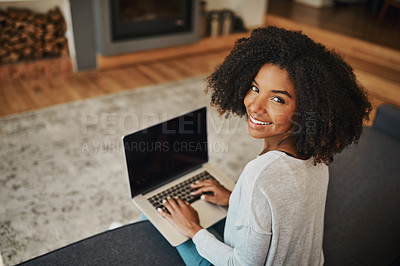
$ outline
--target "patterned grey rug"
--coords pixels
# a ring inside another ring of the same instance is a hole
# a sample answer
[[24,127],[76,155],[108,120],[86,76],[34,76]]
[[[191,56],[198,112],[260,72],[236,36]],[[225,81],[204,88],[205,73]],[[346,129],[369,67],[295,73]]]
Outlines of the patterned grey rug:
[[[51,107],[31,112],[0,118],[0,251],[5,265],[13,265],[106,230],[112,222],[117,221],[123,224],[138,218],[139,213],[131,201],[121,139],[123,135],[187,112],[202,106],[209,106],[209,96],[204,95],[205,80],[203,76],[177,82],[147,87]],[[259,140],[252,139],[247,132],[247,124],[244,119],[233,117],[226,119],[218,115],[214,108],[210,107],[208,120],[210,161],[236,180],[246,163],[256,156],[262,145]]]

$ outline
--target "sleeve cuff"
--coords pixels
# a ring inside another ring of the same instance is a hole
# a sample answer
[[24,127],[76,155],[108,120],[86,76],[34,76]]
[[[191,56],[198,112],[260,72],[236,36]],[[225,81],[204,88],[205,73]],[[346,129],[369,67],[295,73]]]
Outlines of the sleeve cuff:
[[216,238],[215,237],[215,236],[209,232],[209,231],[205,229],[202,229],[196,233],[193,237],[192,240],[194,243],[196,245],[202,242],[206,239],[210,237]]

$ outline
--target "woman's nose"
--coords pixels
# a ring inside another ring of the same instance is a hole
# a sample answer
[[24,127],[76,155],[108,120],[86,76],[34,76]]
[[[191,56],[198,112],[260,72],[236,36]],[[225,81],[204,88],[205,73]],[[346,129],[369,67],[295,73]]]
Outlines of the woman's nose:
[[251,104],[250,107],[250,111],[253,113],[261,114],[266,113],[267,105],[267,100],[262,97],[259,96],[258,98],[257,96]]

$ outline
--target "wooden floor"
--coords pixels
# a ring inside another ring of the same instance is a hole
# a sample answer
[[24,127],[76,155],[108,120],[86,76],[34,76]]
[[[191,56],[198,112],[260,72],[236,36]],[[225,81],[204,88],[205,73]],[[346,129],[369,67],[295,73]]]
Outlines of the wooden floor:
[[[400,48],[400,10],[393,8],[389,8],[382,22],[379,24],[377,20],[380,9],[379,4],[385,1],[363,1],[347,1],[354,3],[343,4],[336,3],[333,7],[325,8],[315,8],[290,0],[269,0],[268,9],[268,13],[274,15],[286,18],[299,23],[306,24],[342,34],[384,46],[399,50]],[[378,7],[373,7],[374,4],[378,4]]]
[[210,73],[214,68],[226,55],[228,51],[223,50],[210,53],[192,55],[190,57],[162,60],[155,62],[150,62],[130,65],[117,68],[97,71],[88,71],[46,79],[16,82],[0,85],[0,116],[8,115],[41,108],[57,104],[98,96],[105,94],[142,87],[147,85],[156,84],[173,81]]
[[[239,38],[242,34],[216,39],[206,39],[197,44],[162,50],[146,52],[146,56],[134,55],[127,55],[127,61],[120,58],[109,59],[109,65],[103,63],[102,70],[87,71],[64,76],[45,79],[10,83],[5,85],[0,85],[0,116],[8,115],[41,108],[53,105],[141,87],[148,85],[179,80],[200,75],[207,75],[222,61],[232,47],[235,39]],[[396,51],[363,42],[341,35],[313,27],[292,22],[279,17],[267,16],[266,24],[282,26],[289,28],[303,27],[303,31],[316,40],[331,46],[341,52],[353,66],[360,81],[367,89],[375,106],[385,103],[389,103],[400,106],[400,53]],[[366,50],[352,49],[351,45],[364,48]],[[129,62],[130,58],[135,58],[136,61]],[[124,62],[119,66],[114,62]]]

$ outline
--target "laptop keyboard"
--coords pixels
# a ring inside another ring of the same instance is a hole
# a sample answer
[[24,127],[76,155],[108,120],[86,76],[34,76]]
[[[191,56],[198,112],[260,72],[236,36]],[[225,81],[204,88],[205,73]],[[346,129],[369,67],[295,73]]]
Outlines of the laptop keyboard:
[[194,190],[189,186],[197,181],[201,181],[209,179],[216,180],[206,171],[192,177],[166,190],[155,195],[148,199],[151,204],[156,208],[161,208],[166,211],[165,207],[163,206],[162,201],[168,197],[178,197],[185,201],[189,203],[193,203],[199,199],[201,195],[195,196],[189,194]]

